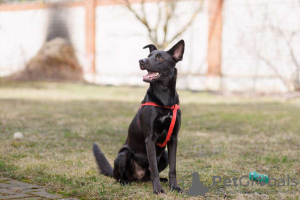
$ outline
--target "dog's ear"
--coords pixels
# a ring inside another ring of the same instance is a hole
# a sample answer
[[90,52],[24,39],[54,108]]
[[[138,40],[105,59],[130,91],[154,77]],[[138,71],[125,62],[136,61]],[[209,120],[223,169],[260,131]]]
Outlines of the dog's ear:
[[150,53],[155,50],[156,50],[158,49],[154,46],[156,45],[150,44],[142,48],[144,49],[149,48],[150,49]]
[[184,40],[181,40],[176,44],[168,51],[167,52],[172,55],[175,62],[181,61],[183,59],[184,49],[185,45]]

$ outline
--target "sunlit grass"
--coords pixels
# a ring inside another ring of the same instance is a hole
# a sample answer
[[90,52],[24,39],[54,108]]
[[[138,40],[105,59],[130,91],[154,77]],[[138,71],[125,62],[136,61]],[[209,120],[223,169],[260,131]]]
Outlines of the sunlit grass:
[[[69,196],[74,196],[86,199],[173,199],[182,198],[182,195],[168,190],[168,183],[162,183],[167,195],[153,196],[151,183],[134,183],[129,186],[122,187],[112,179],[98,174],[97,168],[91,150],[93,142],[97,142],[112,164],[119,149],[126,138],[128,126],[136,112],[147,88],[99,86],[65,83],[9,83],[1,82],[0,89],[0,175],[47,186],[54,192]],[[212,176],[230,177],[246,175],[253,170],[279,178],[289,176],[295,178],[300,182],[300,105],[298,99],[290,100],[276,99],[269,97],[240,97],[234,96],[226,97],[209,93],[198,93],[187,91],[179,91],[183,120],[179,140],[177,162],[178,178],[190,181],[190,172],[199,171],[200,179],[205,185],[210,187],[210,191],[207,195],[207,199],[214,199],[226,197],[234,199],[285,199],[289,198],[294,199],[300,195],[299,185],[295,187],[236,187],[212,186]],[[19,131],[25,135],[23,140],[19,142],[12,141],[13,133]],[[169,170],[165,170],[161,176],[167,177]]]

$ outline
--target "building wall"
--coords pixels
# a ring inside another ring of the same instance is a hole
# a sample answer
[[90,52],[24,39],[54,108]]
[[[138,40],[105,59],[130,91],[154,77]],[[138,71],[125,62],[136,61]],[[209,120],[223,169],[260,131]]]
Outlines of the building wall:
[[[121,5],[113,6],[99,6],[97,9],[97,22],[96,27],[97,43],[96,50],[97,54],[96,67],[97,75],[96,82],[104,84],[109,84],[118,85],[125,84],[146,85],[142,81],[142,77],[146,72],[140,70],[138,62],[139,59],[147,57],[149,53],[148,49],[143,49],[143,47],[152,42],[148,38],[148,34],[146,28],[137,20],[133,14],[128,12],[127,8]],[[184,38],[186,43],[186,50],[183,61],[178,63],[178,73],[187,75],[196,73],[204,75],[206,70],[206,64],[205,60],[206,56],[207,20],[207,15],[205,12],[198,15],[194,23],[185,34],[180,37],[168,47],[166,49],[171,48],[179,39]],[[184,2],[180,2],[177,13],[181,16],[175,18],[169,23],[178,25],[171,28],[170,36],[173,35],[185,25],[191,16],[191,12],[199,3]],[[148,3],[146,9],[148,19],[152,19],[153,24],[157,19],[157,7],[156,3]],[[185,81],[186,78],[181,76],[182,88],[189,88],[189,82]],[[140,5],[136,4],[133,7],[138,10]],[[162,39],[162,33],[158,37]]]
[[[224,5],[223,16],[222,71],[223,77],[206,77],[205,74],[207,70],[206,55],[208,32],[208,18],[207,1],[204,6],[204,10],[198,15],[193,24],[178,40],[182,38],[186,41],[186,49],[183,61],[179,63],[177,67],[179,72],[178,87],[184,89],[200,90],[207,89],[218,89],[230,91],[249,91],[274,92],[287,91],[288,87],[277,74],[289,81],[295,74],[295,69],[284,39],[269,28],[276,25],[287,32],[296,31],[300,24],[300,14],[297,0],[266,0],[262,1],[240,0],[225,0]],[[136,20],[134,15],[123,6],[114,4],[103,6],[99,5],[96,9],[96,77],[85,74],[88,80],[101,84],[124,85],[148,85],[142,82],[142,76],[146,73],[139,69],[138,60],[147,56],[149,52],[141,48],[150,43],[146,30],[142,24]],[[34,56],[45,41],[49,18],[49,9],[38,9],[36,10],[10,11],[0,11],[0,76],[7,75],[24,68],[29,59]],[[65,14],[68,25],[70,36],[80,62],[87,73],[87,59],[85,55],[85,7],[65,7]],[[171,35],[181,28],[188,20],[198,3],[189,1],[183,1],[178,4],[177,16],[172,19]],[[147,18],[155,23],[157,10],[156,3],[146,3]],[[299,52],[299,37],[297,34],[293,39],[293,48]],[[261,57],[272,61],[272,67],[262,61]],[[139,4],[134,4],[134,9],[139,9]],[[299,53],[296,58],[300,61]]]
[[[222,73],[224,77],[222,81],[222,87],[228,90],[272,91],[287,91],[287,86],[282,79],[289,81],[295,76],[296,70],[295,62],[292,60],[290,50],[287,45],[287,41],[291,39],[292,50],[297,54],[300,50],[300,34],[300,2],[295,0],[265,0],[261,1],[243,0],[226,0],[224,5],[223,18],[224,22],[223,29],[223,42],[222,50],[223,54],[222,65]],[[299,65],[300,63],[300,54],[296,55]],[[294,32],[296,33],[293,37],[289,36]],[[279,75],[283,78],[278,78]]]
[[[24,68],[26,64],[38,51],[46,40],[47,33],[51,9],[36,9],[36,10],[6,11],[0,12],[0,76],[5,76],[11,74]],[[82,66],[85,66],[85,43],[84,38],[85,36],[84,23],[85,9],[82,7],[76,7],[72,8],[66,8],[62,9],[67,23],[71,41],[74,46],[77,56],[82,64]]]

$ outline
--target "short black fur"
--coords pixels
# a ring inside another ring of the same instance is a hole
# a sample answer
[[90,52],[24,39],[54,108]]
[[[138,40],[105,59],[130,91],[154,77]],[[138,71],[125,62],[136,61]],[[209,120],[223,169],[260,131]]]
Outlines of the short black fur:
[[[169,165],[169,184],[171,189],[181,192],[181,188],[177,185],[176,170],[176,162],[177,138],[181,122],[181,111],[178,109],[176,121],[171,138],[167,144],[168,151],[163,147],[157,146],[156,143],[162,143],[165,139],[171,122],[173,110],[161,107],[147,106],[143,106],[137,113],[129,126],[128,135],[124,145],[120,150],[117,157],[114,162],[114,168],[112,168],[98,146],[94,144],[93,149],[95,157],[101,173],[108,176],[113,176],[116,180],[122,184],[127,184],[133,181],[152,181],[153,191],[156,194],[164,192],[160,183],[159,173]],[[178,61],[182,60],[184,52],[184,42],[182,39],[168,51],[160,51],[152,44],[145,47],[150,49],[150,53],[148,57],[139,61],[141,70],[147,70],[148,74],[142,77],[144,81],[150,83],[150,86],[142,102],[142,103],[153,102],[161,106],[172,106],[179,103],[179,97],[176,90],[177,69],[174,67]]]

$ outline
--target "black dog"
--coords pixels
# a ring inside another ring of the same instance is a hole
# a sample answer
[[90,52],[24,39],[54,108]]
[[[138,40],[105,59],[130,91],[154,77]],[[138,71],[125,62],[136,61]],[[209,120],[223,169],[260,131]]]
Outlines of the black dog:
[[[112,168],[102,152],[95,143],[93,149],[96,160],[102,174],[113,177],[122,184],[126,184],[135,181],[152,181],[154,194],[164,193],[160,183],[159,173],[169,165],[169,184],[171,189],[181,192],[181,188],[177,185],[176,169],[177,136],[180,128],[181,120],[181,113],[179,107],[179,97],[176,90],[176,86],[177,70],[175,66],[178,61],[181,61],[184,53],[184,42],[182,39],[168,51],[159,51],[153,44],[143,47],[151,49],[148,58],[139,60],[140,69],[149,71],[147,75],[143,76],[143,81],[150,83],[150,86],[142,103],[142,105],[129,126],[128,135],[124,145],[120,150],[117,157],[114,162],[114,168]],[[167,144],[168,152],[164,149]]]

